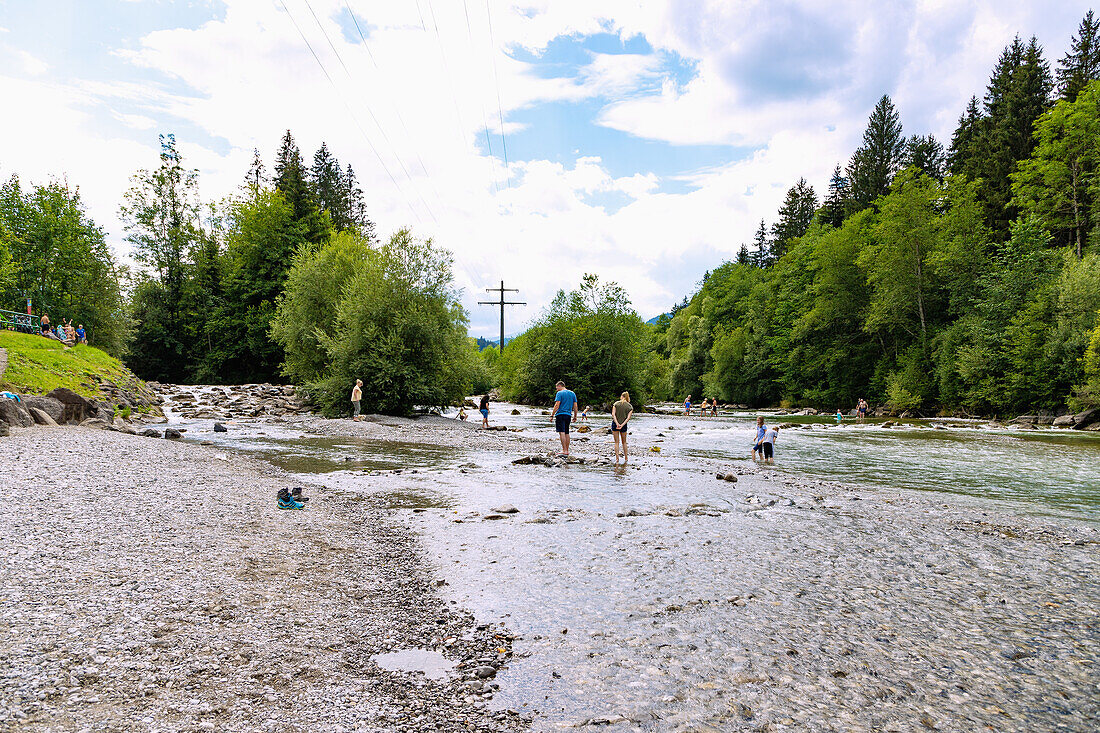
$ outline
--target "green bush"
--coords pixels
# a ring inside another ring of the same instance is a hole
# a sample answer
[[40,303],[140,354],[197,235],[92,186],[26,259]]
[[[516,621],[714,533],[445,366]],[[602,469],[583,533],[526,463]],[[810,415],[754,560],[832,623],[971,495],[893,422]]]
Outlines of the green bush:
[[625,291],[613,282],[602,286],[595,275],[585,275],[580,288],[569,293],[560,290],[545,315],[523,334],[510,343],[498,361],[498,373],[505,396],[516,401],[533,404],[549,404],[553,399],[555,382],[562,380],[575,392],[581,404],[598,404],[617,399],[622,391],[629,390],[635,402],[642,402],[647,363],[645,325],[631,307]]
[[[407,230],[401,230],[379,249],[360,238],[338,237],[316,252],[300,254],[295,261],[273,327],[273,336],[287,352],[287,376],[305,378],[307,388],[327,416],[350,413],[350,393],[356,379],[363,379],[363,410],[396,415],[410,414],[415,407],[452,405],[466,394],[477,357],[466,336],[466,318],[452,287],[451,256],[429,241],[415,240]],[[339,272],[329,265],[335,262],[345,265]]]

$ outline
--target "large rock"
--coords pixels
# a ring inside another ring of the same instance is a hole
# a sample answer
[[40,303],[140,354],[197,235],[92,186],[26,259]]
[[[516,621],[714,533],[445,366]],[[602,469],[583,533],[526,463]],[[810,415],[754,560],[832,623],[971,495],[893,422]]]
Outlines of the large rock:
[[104,430],[109,430],[113,429],[113,425],[110,423],[100,418],[96,418],[87,418],[79,423],[81,427],[94,428]]
[[81,424],[89,417],[98,416],[99,411],[93,402],[67,388],[56,388],[46,396],[58,400],[63,406],[62,419],[56,422]]
[[10,428],[6,422],[0,421],[0,437],[10,437]]
[[44,426],[57,426],[58,424],[52,417],[43,410],[36,407],[29,407],[28,410],[36,424]]
[[1063,415],[1054,419],[1052,423],[1054,427],[1073,427],[1075,422],[1073,415]]
[[1096,423],[1100,423],[1100,408],[1090,408],[1078,413],[1073,416],[1073,428],[1081,430],[1086,429],[1090,426]]
[[24,404],[28,409],[35,408],[45,413],[56,423],[62,422],[64,413],[64,404],[55,398],[35,395],[21,395]]
[[171,440],[178,440],[183,438],[182,433],[178,430],[174,428],[165,429],[164,438]]
[[11,399],[0,397],[0,422],[4,422],[13,427],[30,427],[35,424],[33,419],[28,411],[23,404]]

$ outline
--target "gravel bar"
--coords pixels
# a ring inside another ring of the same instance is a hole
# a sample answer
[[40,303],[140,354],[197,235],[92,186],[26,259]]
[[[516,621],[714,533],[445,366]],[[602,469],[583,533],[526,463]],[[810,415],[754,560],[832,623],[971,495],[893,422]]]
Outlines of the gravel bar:
[[[0,579],[0,731],[510,731],[528,727],[518,713],[487,709],[497,670],[507,666],[513,638],[501,625],[478,624],[471,615],[439,598],[415,537],[387,511],[363,497],[307,488],[309,511],[279,511],[274,496],[287,479],[271,466],[209,447],[84,428],[14,429],[0,450],[0,491],[5,501],[0,527],[4,550]],[[418,672],[384,671],[373,660],[374,655],[408,649],[442,651],[456,670],[436,681]]]

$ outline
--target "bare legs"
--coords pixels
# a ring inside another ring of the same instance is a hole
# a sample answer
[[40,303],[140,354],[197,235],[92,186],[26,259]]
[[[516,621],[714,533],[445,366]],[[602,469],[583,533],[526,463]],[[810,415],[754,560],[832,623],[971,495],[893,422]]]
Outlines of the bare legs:
[[628,459],[627,446],[627,434],[625,430],[621,431],[613,430],[615,446],[615,459],[617,463],[618,461],[620,445],[621,444],[623,458],[623,462],[626,463]]

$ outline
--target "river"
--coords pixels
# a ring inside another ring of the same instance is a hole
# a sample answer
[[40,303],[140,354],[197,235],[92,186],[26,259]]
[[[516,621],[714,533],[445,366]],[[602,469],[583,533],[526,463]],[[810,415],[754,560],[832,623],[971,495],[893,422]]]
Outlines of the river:
[[[315,434],[295,423],[242,423],[213,435],[196,422],[189,427],[217,445],[262,455],[287,471],[332,490],[362,493],[395,508],[420,532],[445,596],[487,622],[503,621],[522,638],[491,705],[535,714],[535,729],[614,724],[625,730],[958,730],[989,726],[1004,730],[1089,729],[1085,721],[1100,712],[1095,665],[1099,662],[1096,530],[1100,512],[1100,434],[996,427],[977,421],[916,422],[884,429],[880,422],[835,425],[832,419],[768,417],[807,426],[780,430],[774,467],[760,468],[748,461],[755,414],[733,413],[716,418],[639,415],[632,425],[632,466],[570,465],[555,469],[511,464],[517,454],[484,448]],[[549,438],[549,419],[537,410],[495,404],[493,422]],[[606,454],[605,418],[592,419],[593,433],[575,436],[575,455]],[[715,480],[715,470],[742,473],[737,483]],[[520,510],[515,515],[493,511],[508,503]]]

